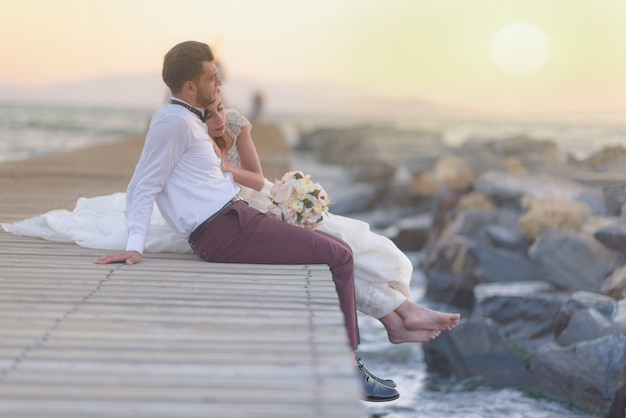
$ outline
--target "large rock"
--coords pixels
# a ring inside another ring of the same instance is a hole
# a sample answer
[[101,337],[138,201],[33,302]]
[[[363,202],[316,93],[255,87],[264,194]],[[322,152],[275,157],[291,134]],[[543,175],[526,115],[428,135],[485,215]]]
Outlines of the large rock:
[[622,331],[626,331],[626,328],[612,322],[612,318],[616,313],[618,309],[617,301],[612,298],[594,293],[588,292],[575,292],[571,297],[560,309],[556,316],[554,323],[554,328],[557,344],[564,346],[571,345],[587,340],[591,340]]
[[564,232],[553,230],[545,230],[528,251],[534,267],[534,278],[538,280],[546,280],[561,289],[567,289],[575,291],[582,290],[599,293],[603,281],[608,276],[623,262],[617,253],[607,249],[594,239],[586,234]]
[[606,213],[606,209],[604,205],[604,197],[599,189],[584,185],[562,178],[544,174],[534,175],[521,175],[503,171],[488,171],[479,176],[475,184],[475,189],[485,195],[498,206],[510,207],[517,209],[522,208],[522,200],[525,196],[538,197],[559,197],[584,203],[591,209],[593,213],[602,215]]
[[585,159],[580,161],[580,165],[583,165],[595,171],[604,172],[619,171],[623,172],[623,168],[626,163],[626,147],[619,145],[608,146],[601,149],[594,154]]
[[622,215],[622,209],[625,204],[626,206],[626,185],[620,184],[612,184],[604,186],[602,190],[605,201],[605,205],[609,213],[615,216],[618,216]]
[[472,169],[467,165],[463,158],[451,155],[445,155],[440,158],[432,169],[418,174],[413,180],[409,190],[412,195],[423,197],[432,197],[443,190],[447,190],[455,193],[469,191],[473,185],[476,175]]
[[432,217],[428,214],[421,214],[415,216],[404,218],[384,230],[382,234],[388,237],[403,251],[420,251],[424,246],[428,238],[428,232],[432,224]]
[[527,372],[525,364],[507,343],[496,326],[488,319],[462,320],[453,332],[443,334],[438,338],[423,346],[425,360],[428,367],[443,373],[449,374],[463,378],[479,376],[484,378],[493,385],[516,386],[521,385]]
[[562,197],[533,197],[527,196],[522,199],[522,203],[525,213],[520,217],[519,222],[520,229],[529,240],[534,241],[545,229],[556,229],[564,231],[579,231],[583,225],[592,215],[590,208],[585,204]]
[[520,229],[512,226],[507,228],[497,225],[487,225],[485,231],[490,240],[491,244],[495,247],[521,253],[526,254],[530,244],[530,242]]
[[339,193],[335,193],[332,198],[330,209],[331,212],[338,215],[345,215],[366,210],[376,201],[376,191],[374,187],[365,183],[358,183],[349,188],[344,189]]
[[622,266],[616,269],[603,281],[601,285],[600,292],[604,295],[609,296],[618,300],[626,298],[626,265],[622,265]]
[[564,347],[554,343],[547,344],[540,348],[532,364],[525,386],[541,391],[584,409],[597,416],[613,418],[624,417],[626,405],[626,336],[622,334],[613,334],[604,337]]
[[614,250],[626,255],[626,223],[620,222],[615,222],[615,224],[598,229],[594,234],[594,237],[606,247],[612,250]]
[[548,166],[559,165],[567,162],[567,154],[555,143],[551,141],[532,138],[525,136],[515,136],[486,142],[488,147],[495,154],[501,157],[514,157],[518,159],[527,167],[532,171],[538,170]]
[[554,319],[564,303],[569,300],[569,296],[564,292],[557,292],[548,282],[528,281],[528,282],[499,284],[485,284],[477,286],[474,290],[476,299],[476,308],[472,315],[488,318],[497,324],[509,342],[519,350],[520,355],[531,357],[541,345],[554,340]]
[[429,368],[462,378],[481,377],[493,385],[522,387],[549,397],[557,398],[603,417],[623,417],[626,391],[626,327],[610,320],[618,312],[617,303],[610,298],[586,292],[569,293],[556,291],[548,282],[532,282],[497,284],[482,284],[474,288],[477,307],[452,332],[444,334],[423,347],[425,358]]
[[[493,211],[484,211],[473,209],[467,209],[457,216],[454,221],[447,226],[434,243],[430,243],[425,265],[425,272],[428,279],[426,296],[434,300],[447,302],[464,309],[472,309],[474,301],[472,289],[476,284],[492,282],[513,282],[529,280],[533,277],[533,267],[525,252],[519,250],[527,245],[520,236],[518,224],[519,213],[508,209]],[[510,249],[503,244],[506,240],[507,231],[510,231]],[[522,240],[516,244],[512,244],[518,239]],[[494,234],[494,227],[498,228]]]

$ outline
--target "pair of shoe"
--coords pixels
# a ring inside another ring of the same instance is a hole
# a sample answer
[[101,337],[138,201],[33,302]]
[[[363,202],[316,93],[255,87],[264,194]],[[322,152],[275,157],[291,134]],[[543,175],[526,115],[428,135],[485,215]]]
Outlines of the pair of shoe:
[[374,402],[385,402],[394,400],[399,398],[399,394],[395,388],[396,384],[393,380],[380,378],[367,369],[360,358],[356,356],[357,368],[358,374],[362,382],[364,399],[365,401]]

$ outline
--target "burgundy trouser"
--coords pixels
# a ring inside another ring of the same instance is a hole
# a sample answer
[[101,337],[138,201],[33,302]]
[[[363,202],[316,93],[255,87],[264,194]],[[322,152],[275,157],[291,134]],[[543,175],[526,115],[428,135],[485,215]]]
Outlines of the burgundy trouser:
[[327,264],[331,270],[351,347],[356,350],[359,340],[354,287],[354,266],[351,250],[347,244],[326,234],[308,231],[302,228],[271,219],[257,210],[249,207],[245,202],[236,202],[213,221],[195,245],[193,252],[207,262],[266,264]]

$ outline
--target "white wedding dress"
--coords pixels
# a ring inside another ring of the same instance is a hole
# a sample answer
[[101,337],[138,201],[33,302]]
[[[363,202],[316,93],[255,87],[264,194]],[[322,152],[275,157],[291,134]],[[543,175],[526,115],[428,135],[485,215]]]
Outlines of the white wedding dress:
[[[366,222],[330,213],[317,229],[341,239],[351,247],[355,262],[355,292],[357,308],[360,312],[378,318],[387,315],[409,298],[409,287],[413,269],[412,263],[388,238],[372,232]],[[79,199],[73,211],[55,210],[15,223],[1,223],[4,230],[14,234],[35,237],[56,242],[72,242],[87,248],[121,251],[125,249],[127,238],[125,211],[125,193],[116,193],[111,195]],[[145,252],[172,252],[185,253],[191,251],[186,239],[178,235],[165,221],[155,204],[145,247]],[[235,142],[227,154],[228,162],[234,166],[242,166],[236,144],[242,126],[251,126],[246,118],[236,110],[230,108],[227,112],[227,132]],[[266,179],[264,187],[260,192],[243,186],[240,196],[252,207],[265,213],[270,202],[269,193],[272,183]]]

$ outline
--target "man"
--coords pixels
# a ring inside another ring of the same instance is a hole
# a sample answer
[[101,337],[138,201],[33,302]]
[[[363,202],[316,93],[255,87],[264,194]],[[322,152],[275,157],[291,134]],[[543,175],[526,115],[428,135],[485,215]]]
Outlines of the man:
[[[359,340],[354,294],[354,269],[351,251],[346,244],[329,236],[274,220],[251,208],[238,198],[239,187],[233,180],[231,174],[222,172],[220,159],[215,152],[203,121],[203,109],[217,99],[217,91],[221,82],[211,49],[206,44],[194,41],[188,41],[176,45],[165,55],[161,77],[173,93],[171,101],[156,112],[150,124],[142,153],[128,188],[126,213],[127,219],[128,239],[125,252],[100,256],[94,263],[101,264],[120,262],[134,264],[142,261],[142,255],[153,206],[155,201],[166,221],[182,236],[187,237],[196,255],[209,262],[284,264],[325,264],[329,265],[338,295],[351,348],[356,351]],[[382,384],[359,362],[366,401],[386,401],[399,398],[393,382],[381,380]]]

